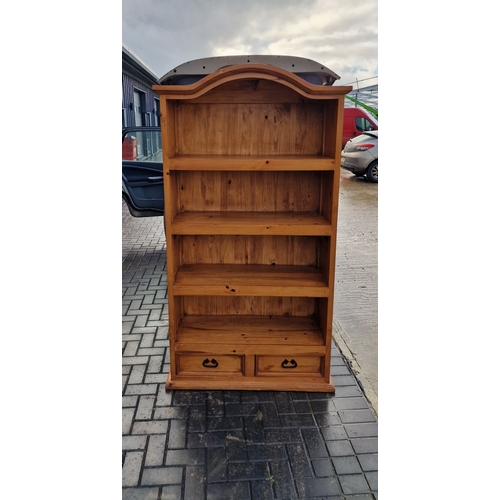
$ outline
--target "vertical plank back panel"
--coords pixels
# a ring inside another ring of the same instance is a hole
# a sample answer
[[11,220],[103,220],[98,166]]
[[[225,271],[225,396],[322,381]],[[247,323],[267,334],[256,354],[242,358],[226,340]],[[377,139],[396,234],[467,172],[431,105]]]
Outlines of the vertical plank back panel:
[[188,211],[263,211],[294,212],[305,211],[318,212],[320,208],[322,177],[323,173],[316,171],[277,172],[235,171],[228,172],[214,171],[176,171],[171,174],[176,176],[178,187],[178,199],[177,210],[181,212]]
[[264,103],[195,104],[188,102],[179,102],[177,106],[177,154],[182,155],[296,155],[320,155],[323,149],[323,126],[324,104],[320,102],[276,104]]
[[179,241],[179,248],[178,252],[182,257],[182,264],[248,264],[281,265],[297,265],[318,266],[317,256],[319,251],[318,246],[318,238],[314,237],[280,236],[213,235],[185,235],[176,237]]
[[264,297],[242,296],[185,296],[183,299],[183,314],[190,315],[246,315],[277,316],[308,317],[313,317],[317,311],[316,303],[318,299],[304,297]]

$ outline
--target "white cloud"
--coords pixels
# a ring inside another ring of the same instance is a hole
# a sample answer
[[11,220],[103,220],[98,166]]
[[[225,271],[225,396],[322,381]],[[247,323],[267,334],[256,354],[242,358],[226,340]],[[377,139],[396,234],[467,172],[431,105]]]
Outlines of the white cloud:
[[203,57],[242,54],[266,54],[302,56],[315,60],[329,67],[341,76],[340,84],[378,75],[378,23],[377,2],[372,0],[276,0],[221,0],[211,1],[191,0],[173,1],[144,0],[140,2],[123,0],[123,42],[160,76],[183,62]]

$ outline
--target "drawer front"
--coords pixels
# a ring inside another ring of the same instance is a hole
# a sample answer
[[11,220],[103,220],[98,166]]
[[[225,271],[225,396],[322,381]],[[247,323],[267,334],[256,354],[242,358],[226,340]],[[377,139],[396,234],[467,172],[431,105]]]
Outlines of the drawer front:
[[303,356],[283,355],[281,356],[257,356],[256,364],[257,376],[282,375],[315,375],[322,376],[324,357],[316,356]]
[[215,375],[242,375],[243,371],[243,356],[229,355],[185,354],[176,356],[177,366],[177,373],[179,376],[196,374],[208,376]]

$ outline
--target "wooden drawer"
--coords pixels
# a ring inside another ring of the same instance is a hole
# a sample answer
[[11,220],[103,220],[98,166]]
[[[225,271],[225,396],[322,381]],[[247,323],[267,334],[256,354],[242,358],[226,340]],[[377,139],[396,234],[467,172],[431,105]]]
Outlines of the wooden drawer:
[[284,375],[288,376],[301,375],[316,375],[321,376],[324,362],[324,357],[316,356],[306,356],[283,355],[279,356],[256,356],[256,375],[261,376]]
[[230,355],[185,354],[176,356],[177,375],[181,376],[190,375],[197,375],[208,376],[219,375],[224,376],[243,375],[243,364],[244,356]]

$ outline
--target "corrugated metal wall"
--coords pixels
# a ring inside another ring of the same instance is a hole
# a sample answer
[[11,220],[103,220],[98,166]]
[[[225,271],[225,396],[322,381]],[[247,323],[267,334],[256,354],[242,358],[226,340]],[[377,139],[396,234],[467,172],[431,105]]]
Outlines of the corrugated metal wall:
[[122,106],[125,110],[127,123],[127,126],[136,126],[135,119],[134,110],[130,108],[130,105],[134,103],[134,89],[135,89],[145,92],[146,105],[146,109],[142,111],[151,113],[151,125],[155,125],[154,116],[154,97],[158,98],[158,96],[152,89],[126,74],[122,73]]

